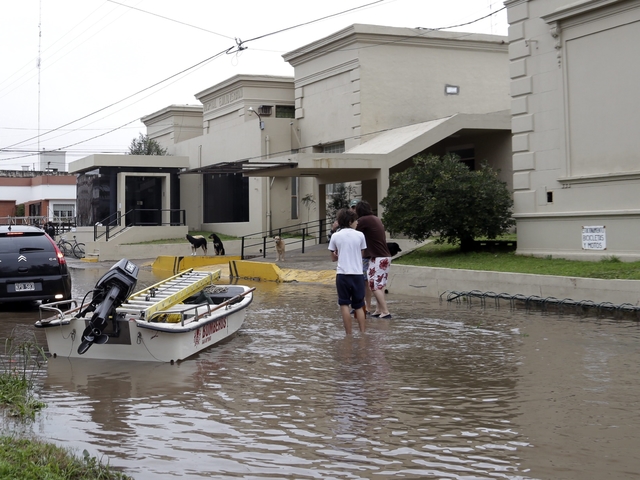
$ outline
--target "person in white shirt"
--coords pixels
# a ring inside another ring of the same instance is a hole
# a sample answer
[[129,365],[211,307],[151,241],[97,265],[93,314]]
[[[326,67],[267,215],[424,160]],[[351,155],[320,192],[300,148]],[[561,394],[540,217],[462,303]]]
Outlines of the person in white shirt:
[[352,321],[350,313],[350,305],[355,312],[355,316],[361,332],[365,332],[365,315],[364,306],[365,288],[362,271],[362,251],[367,248],[364,234],[356,230],[358,222],[356,213],[351,209],[343,209],[338,212],[337,218],[339,229],[331,237],[328,248],[331,252],[332,261],[337,261],[336,285],[338,296],[338,300],[346,334],[352,334]]

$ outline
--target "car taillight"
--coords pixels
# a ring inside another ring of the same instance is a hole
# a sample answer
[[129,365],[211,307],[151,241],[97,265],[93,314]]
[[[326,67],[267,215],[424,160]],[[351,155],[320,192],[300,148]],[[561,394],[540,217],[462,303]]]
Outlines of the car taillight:
[[59,265],[66,265],[66,258],[65,258],[63,253],[62,253],[53,239],[47,235],[46,236],[49,240],[53,246],[55,250],[57,259]]

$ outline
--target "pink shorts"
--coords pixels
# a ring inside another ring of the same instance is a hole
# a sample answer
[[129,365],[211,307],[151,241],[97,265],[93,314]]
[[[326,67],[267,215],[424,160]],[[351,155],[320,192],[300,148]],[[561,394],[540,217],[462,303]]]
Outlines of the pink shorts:
[[390,257],[372,257],[370,260],[369,268],[367,272],[369,286],[372,291],[383,289],[387,284],[388,274],[391,262]]

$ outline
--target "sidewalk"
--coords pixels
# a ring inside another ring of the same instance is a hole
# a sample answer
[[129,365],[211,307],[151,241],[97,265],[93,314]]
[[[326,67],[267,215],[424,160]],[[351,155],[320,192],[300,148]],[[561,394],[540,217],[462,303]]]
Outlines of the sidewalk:
[[[387,288],[388,293],[446,299],[448,292],[465,292],[472,291],[502,293],[513,295],[535,296],[544,298],[568,299],[598,303],[607,302],[618,305],[625,304],[640,305],[640,280],[612,280],[496,272],[410,266],[396,264],[392,262]],[[272,272],[276,269],[280,281],[334,284],[336,264],[331,261],[327,243],[304,248],[304,255],[300,249],[287,251],[285,261],[277,262],[275,252],[264,257],[256,257],[246,261],[232,260],[221,265],[197,266],[198,269],[221,269],[223,279],[231,276],[230,264],[264,264]],[[69,268],[108,268],[116,262],[112,261],[92,263],[68,258]],[[420,246],[411,240],[391,240],[398,242],[402,249],[401,256]],[[239,256],[239,242],[225,242],[225,249],[228,256]],[[143,269],[151,269],[156,257],[131,260]],[[256,273],[252,273],[233,275],[241,278],[262,278]],[[187,252],[183,258],[190,258]]]

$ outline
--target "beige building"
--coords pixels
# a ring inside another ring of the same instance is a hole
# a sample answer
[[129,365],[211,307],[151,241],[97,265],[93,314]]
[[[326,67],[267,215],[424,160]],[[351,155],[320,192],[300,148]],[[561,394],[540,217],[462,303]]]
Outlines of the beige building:
[[512,104],[513,154],[513,185],[518,237],[518,253],[594,260],[613,255],[624,260],[639,260],[640,256],[640,144],[637,128],[640,123],[640,93],[636,84],[640,74],[637,47],[640,42],[640,3],[636,0],[507,0],[509,28],[509,49]]
[[[142,118],[149,136],[168,149],[170,154],[189,158],[189,168],[180,174],[180,207],[186,209],[189,227],[235,235],[245,235],[326,217],[326,185],[356,181],[361,187],[361,196],[375,206],[386,195],[390,174],[409,166],[408,159],[419,152],[456,153],[473,169],[483,160],[501,171],[502,178],[512,187],[511,152],[511,126],[507,38],[499,36],[396,28],[367,25],[354,25],[283,55],[294,68],[294,78],[240,74],[196,94],[201,106],[172,105]],[[301,199],[313,199],[306,207]]]

